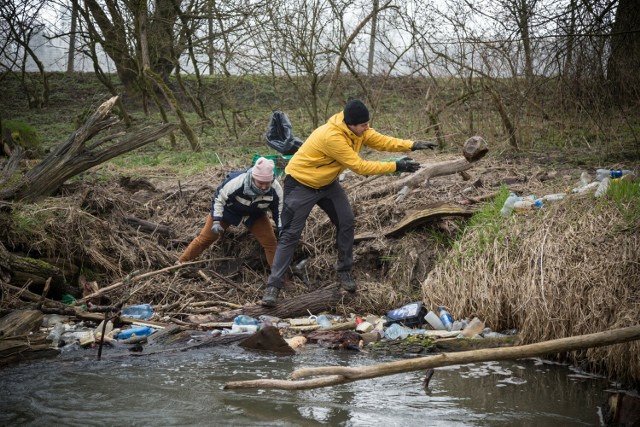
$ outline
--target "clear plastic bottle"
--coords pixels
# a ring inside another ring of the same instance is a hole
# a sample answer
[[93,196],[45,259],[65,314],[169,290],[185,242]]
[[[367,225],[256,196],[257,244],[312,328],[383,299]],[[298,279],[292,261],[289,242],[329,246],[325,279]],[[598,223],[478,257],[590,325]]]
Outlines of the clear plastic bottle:
[[392,339],[406,339],[409,335],[409,329],[397,323],[394,323],[387,328],[384,332],[385,338]]
[[326,328],[332,326],[332,323],[330,319],[325,315],[319,315],[321,316],[317,316],[316,320],[317,324],[321,326],[322,328]]
[[544,201],[555,201],[564,199],[564,198],[566,195],[566,193],[554,193],[556,194],[551,194],[543,196],[541,199]]
[[518,201],[523,199],[512,193],[510,193],[503,206],[503,207],[500,212],[501,216],[506,217],[508,217],[511,213],[513,209],[514,204]]
[[606,177],[600,182],[600,183],[595,193],[595,197],[598,198],[603,196],[607,191],[609,186],[610,180],[610,178]]
[[609,178],[614,179],[623,177],[623,176],[634,173],[630,170],[612,169],[596,169],[596,180],[600,182],[604,180],[602,179]]
[[589,174],[587,172],[583,172],[581,173],[580,182],[580,186],[583,187],[587,185],[591,182],[591,178]]
[[141,304],[137,305],[133,305],[122,308],[121,312],[122,316],[128,317],[134,319],[145,320],[149,320],[153,315],[153,307],[149,304]]
[[250,316],[246,315],[239,315],[234,318],[233,323],[236,325],[258,325],[259,321],[256,319]]
[[452,318],[449,312],[443,307],[438,307],[440,318],[447,331],[451,331],[453,323]]
[[523,200],[515,202],[513,206],[513,209],[518,212],[530,210],[540,209],[543,205],[543,199],[535,199],[533,200]]

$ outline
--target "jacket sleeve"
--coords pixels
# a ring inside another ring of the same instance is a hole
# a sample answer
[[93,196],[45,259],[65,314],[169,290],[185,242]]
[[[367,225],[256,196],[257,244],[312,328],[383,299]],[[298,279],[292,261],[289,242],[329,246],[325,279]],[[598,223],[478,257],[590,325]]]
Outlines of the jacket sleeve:
[[283,200],[284,202],[283,194],[283,190],[281,186],[277,180],[275,180],[272,185],[273,190],[274,188],[275,195],[274,199],[270,207],[271,208],[272,218],[277,228],[281,230],[281,218],[283,207]]
[[345,167],[360,175],[375,175],[395,172],[396,167],[394,162],[389,162],[371,161],[363,160],[350,145],[351,141],[344,139],[346,138],[333,136],[327,139],[325,148],[327,156],[334,159]]
[[411,151],[414,141],[390,137],[379,133],[373,129],[368,129],[364,135],[363,144],[380,151],[402,152]]

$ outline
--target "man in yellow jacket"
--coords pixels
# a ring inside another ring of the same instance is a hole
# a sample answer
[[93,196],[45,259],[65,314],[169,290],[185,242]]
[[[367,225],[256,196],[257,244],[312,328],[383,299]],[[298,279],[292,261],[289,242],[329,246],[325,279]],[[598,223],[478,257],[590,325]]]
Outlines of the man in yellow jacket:
[[353,259],[352,251],[354,238],[355,218],[346,194],[338,181],[339,175],[347,168],[360,175],[373,175],[397,172],[416,172],[421,165],[408,159],[391,162],[369,161],[361,159],[358,153],[363,145],[382,151],[402,152],[437,147],[433,142],[404,140],[383,135],[369,127],[369,111],[361,100],[350,100],[342,111],[336,114],[312,133],[290,160],[285,170],[287,175],[284,181],[284,204],[281,220],[282,226],[262,305],[275,307],[279,292],[283,285],[284,276],[291,262],[308,216],[315,204],[324,210],[337,229],[338,260],[336,267],[338,281],[345,290],[355,293],[356,285],[351,274]]

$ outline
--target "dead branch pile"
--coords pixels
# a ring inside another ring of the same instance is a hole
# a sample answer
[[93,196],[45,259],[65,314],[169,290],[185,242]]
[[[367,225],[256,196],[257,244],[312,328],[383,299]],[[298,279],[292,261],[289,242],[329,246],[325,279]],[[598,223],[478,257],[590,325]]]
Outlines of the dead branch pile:
[[[57,196],[43,199],[38,203],[14,202],[0,217],[4,225],[0,240],[8,252],[51,264],[67,286],[66,290],[79,298],[80,276],[102,288],[126,278],[172,265],[204,223],[214,190],[229,170],[215,167],[186,183],[155,169],[147,179],[119,175],[113,165],[106,164],[85,174],[80,182],[66,183]],[[259,300],[268,274],[267,266],[260,246],[243,227],[232,227],[223,239],[202,255],[202,263],[174,272],[131,281],[106,295],[111,301],[152,302],[161,313],[174,319],[200,314],[210,314]],[[336,309],[338,313],[362,312],[378,313],[420,298],[420,285],[434,264],[436,251],[441,247],[423,227],[398,238],[382,238],[355,245],[355,274],[362,292]],[[398,179],[392,176],[382,177],[349,192],[357,220],[356,233],[376,232],[403,219],[406,215],[426,204],[441,200],[462,200],[460,190],[470,184],[455,176],[433,179],[429,186],[416,188],[400,203],[396,203],[394,194],[373,199],[361,197],[368,189]],[[306,258],[305,279],[292,274],[285,287],[284,298],[305,294],[315,289],[333,285],[335,256],[335,230],[324,213],[317,209],[311,214],[293,263]],[[12,284],[40,294],[45,278],[14,278]],[[3,295],[2,307],[15,308],[21,303],[7,291]],[[440,232],[454,235],[458,229],[453,221],[440,221]],[[346,188],[363,181],[364,177],[347,174],[343,183]]]

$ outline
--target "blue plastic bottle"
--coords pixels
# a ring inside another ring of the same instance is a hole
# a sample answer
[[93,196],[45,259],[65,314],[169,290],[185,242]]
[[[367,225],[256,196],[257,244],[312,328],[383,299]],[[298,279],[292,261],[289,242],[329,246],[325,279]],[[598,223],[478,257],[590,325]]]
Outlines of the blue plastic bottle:
[[453,323],[452,318],[449,312],[442,307],[439,307],[439,310],[440,318],[443,324],[448,331],[451,331]]
[[141,304],[137,305],[133,305],[122,308],[121,315],[127,317],[142,320],[149,320],[153,315],[153,307],[149,304]]
[[130,338],[135,335],[139,337],[142,336],[147,336],[156,331],[148,326],[139,326],[137,327],[133,327],[125,330],[117,334],[117,339],[126,339]]

